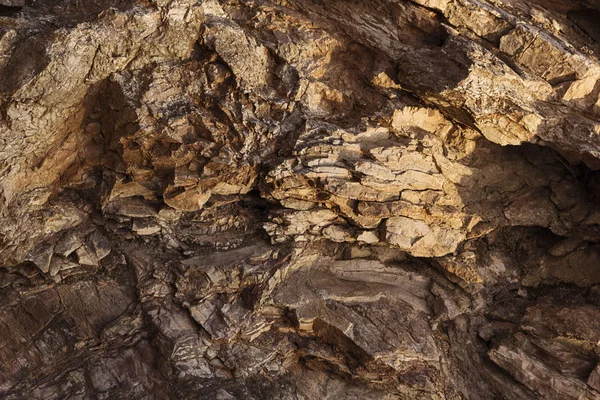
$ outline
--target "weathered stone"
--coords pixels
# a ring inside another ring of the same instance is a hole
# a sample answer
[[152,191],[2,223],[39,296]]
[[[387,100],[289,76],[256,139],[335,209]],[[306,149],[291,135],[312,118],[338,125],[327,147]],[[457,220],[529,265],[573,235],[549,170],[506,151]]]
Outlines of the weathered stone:
[[340,1],[140,0],[77,2],[0,0],[0,398],[5,399],[341,399],[599,399],[600,287],[600,40],[598,3],[593,0],[482,0]]

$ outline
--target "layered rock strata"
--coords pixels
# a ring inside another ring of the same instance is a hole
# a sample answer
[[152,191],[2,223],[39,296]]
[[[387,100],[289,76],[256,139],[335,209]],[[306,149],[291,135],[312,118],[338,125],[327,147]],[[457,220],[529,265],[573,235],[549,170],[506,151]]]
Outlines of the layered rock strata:
[[0,359],[0,398],[12,399],[600,399],[600,122],[600,7],[595,0],[332,0],[144,0],[79,2],[0,0]]

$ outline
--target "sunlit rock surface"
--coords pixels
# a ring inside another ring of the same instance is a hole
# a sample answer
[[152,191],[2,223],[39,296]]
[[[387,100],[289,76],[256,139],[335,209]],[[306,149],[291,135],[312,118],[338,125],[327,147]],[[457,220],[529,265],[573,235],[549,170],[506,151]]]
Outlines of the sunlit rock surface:
[[86,2],[46,0],[0,0],[0,397],[4,399],[449,399],[600,399],[600,135],[600,6],[596,0],[255,0],[97,0]]

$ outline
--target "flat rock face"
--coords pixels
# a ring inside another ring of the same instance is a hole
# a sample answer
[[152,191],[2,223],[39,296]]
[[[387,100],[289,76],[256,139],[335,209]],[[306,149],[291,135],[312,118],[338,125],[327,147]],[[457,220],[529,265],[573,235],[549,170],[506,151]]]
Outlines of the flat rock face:
[[98,0],[83,2],[0,0],[0,373],[1,399],[550,399],[600,399],[600,157],[600,7],[596,0],[381,0],[366,1],[258,0]]

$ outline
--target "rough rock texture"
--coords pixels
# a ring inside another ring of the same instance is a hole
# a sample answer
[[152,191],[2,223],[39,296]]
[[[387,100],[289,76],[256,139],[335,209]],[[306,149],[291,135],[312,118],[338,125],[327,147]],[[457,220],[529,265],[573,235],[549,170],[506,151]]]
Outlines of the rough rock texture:
[[600,163],[600,4],[595,0],[93,0],[85,2],[48,0],[0,0],[0,393],[2,399],[578,399],[600,399]]

